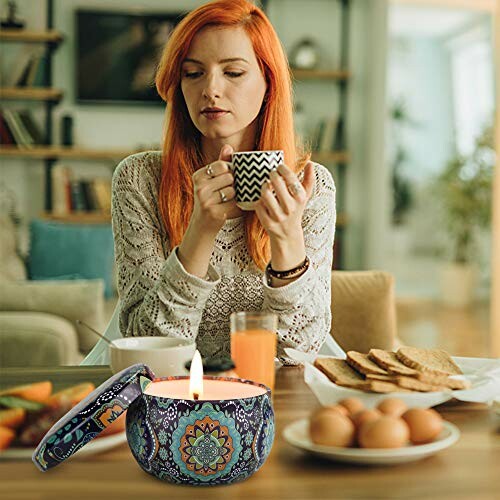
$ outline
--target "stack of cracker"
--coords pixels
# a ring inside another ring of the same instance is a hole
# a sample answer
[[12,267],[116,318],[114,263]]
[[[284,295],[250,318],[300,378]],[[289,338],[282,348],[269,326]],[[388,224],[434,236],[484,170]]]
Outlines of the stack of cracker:
[[428,392],[467,389],[470,382],[449,377],[464,374],[446,351],[434,349],[424,349],[412,347],[402,347],[396,352],[372,349],[367,354],[348,350],[346,360],[334,358],[317,358],[314,364],[317,368],[327,375],[329,379],[338,385],[370,392],[384,393],[417,391],[422,392]]

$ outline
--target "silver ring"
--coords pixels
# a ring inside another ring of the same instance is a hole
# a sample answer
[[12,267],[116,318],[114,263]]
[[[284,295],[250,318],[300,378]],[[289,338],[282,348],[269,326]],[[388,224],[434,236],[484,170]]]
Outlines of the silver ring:
[[296,182],[287,186],[289,191],[293,196],[298,194],[301,192],[302,188],[301,182],[297,181]]
[[209,177],[212,178],[214,177],[213,169],[212,168],[212,164],[209,164],[206,168],[206,172]]
[[222,190],[220,190],[218,191],[220,196],[221,202],[221,203],[225,203],[227,200],[227,198],[225,194]]

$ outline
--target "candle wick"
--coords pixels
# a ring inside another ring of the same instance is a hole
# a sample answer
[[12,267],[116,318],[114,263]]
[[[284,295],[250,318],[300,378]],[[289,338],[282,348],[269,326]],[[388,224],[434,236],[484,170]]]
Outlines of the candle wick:
[[197,401],[199,400],[199,394],[197,393],[193,393],[193,398],[196,402]]

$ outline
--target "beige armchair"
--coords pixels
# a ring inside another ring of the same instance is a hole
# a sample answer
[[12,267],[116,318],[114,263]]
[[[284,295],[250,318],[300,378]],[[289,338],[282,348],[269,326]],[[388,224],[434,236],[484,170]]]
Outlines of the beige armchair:
[[397,327],[394,291],[394,278],[391,274],[381,271],[332,271],[332,295],[331,299],[332,319],[331,334],[344,351],[355,350],[362,352],[368,352],[370,348],[377,348],[389,350],[393,349],[398,344],[396,331]]

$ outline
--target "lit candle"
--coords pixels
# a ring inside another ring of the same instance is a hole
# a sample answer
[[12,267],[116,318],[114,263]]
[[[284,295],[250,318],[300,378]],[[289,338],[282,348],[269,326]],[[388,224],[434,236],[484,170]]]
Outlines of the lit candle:
[[262,396],[268,391],[264,386],[252,382],[248,383],[238,378],[216,377],[204,376],[203,365],[201,356],[198,350],[196,350],[192,360],[189,377],[185,376],[161,378],[155,380],[144,388],[144,394],[175,399],[199,401],[226,400]]
[[203,394],[203,366],[201,356],[198,350],[196,350],[191,364],[190,370],[189,391],[190,399],[198,400]]

